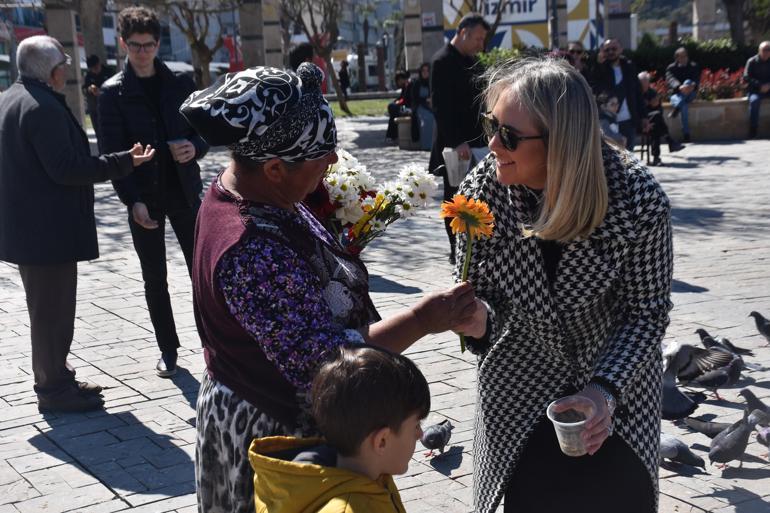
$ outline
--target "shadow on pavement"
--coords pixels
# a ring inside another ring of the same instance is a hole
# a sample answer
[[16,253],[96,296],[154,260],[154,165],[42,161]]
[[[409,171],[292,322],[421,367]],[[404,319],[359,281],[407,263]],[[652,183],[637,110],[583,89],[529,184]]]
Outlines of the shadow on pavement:
[[[198,379],[191,374],[187,369],[177,366],[177,373],[169,379],[178,387],[192,409],[196,409],[197,399],[200,387],[200,383]],[[195,417],[186,421],[194,426],[195,424]]]
[[[733,486],[731,489],[714,489],[709,496],[725,499],[731,505],[730,510],[736,513],[752,513],[758,511],[755,499],[761,499],[761,496],[743,488]],[[770,474],[770,469],[765,471]]]
[[382,276],[369,274],[369,284],[370,292],[381,292],[407,294],[413,294],[422,292],[422,289],[412,286],[406,286]]
[[722,211],[708,208],[690,208],[674,207],[671,211],[673,225],[678,227],[685,226],[694,228],[713,229],[723,222],[724,214]]
[[690,284],[680,280],[673,279],[672,284],[672,292],[679,293],[701,293],[706,292],[710,289],[703,287],[699,286]]
[[40,451],[60,460],[64,463],[77,464],[116,494],[134,506],[158,500],[158,496],[170,497],[194,493],[194,464],[189,454],[174,443],[181,443],[170,435],[157,433],[143,424],[131,411],[88,418],[79,414],[65,415],[58,417],[74,420],[63,425],[53,420],[46,420],[51,429],[29,438],[29,443]]
[[430,461],[430,466],[439,472],[446,476],[450,475],[452,470],[459,468],[462,462],[463,454],[463,446],[453,446],[444,453],[434,457]]

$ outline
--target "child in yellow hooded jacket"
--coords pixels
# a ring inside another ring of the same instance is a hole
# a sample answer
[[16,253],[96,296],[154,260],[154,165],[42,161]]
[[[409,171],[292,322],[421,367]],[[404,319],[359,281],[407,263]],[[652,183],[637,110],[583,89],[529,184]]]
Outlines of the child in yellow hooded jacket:
[[322,365],[313,383],[310,395],[312,414],[325,439],[316,438],[270,437],[254,440],[249,450],[249,458],[254,472],[255,506],[258,513],[406,513],[391,475],[405,473],[417,441],[422,435],[420,421],[426,417],[430,408],[430,395],[427,381],[414,363],[406,357],[371,346],[340,348],[333,359]]

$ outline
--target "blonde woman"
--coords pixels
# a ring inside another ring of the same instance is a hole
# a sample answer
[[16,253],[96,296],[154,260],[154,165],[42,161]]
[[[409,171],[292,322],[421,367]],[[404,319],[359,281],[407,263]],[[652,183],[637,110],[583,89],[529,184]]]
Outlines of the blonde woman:
[[[504,496],[506,512],[582,511],[651,513],[657,510],[661,366],[660,343],[669,320],[672,259],[669,199],[649,171],[626,152],[603,143],[594,99],[584,78],[564,61],[529,59],[489,72],[485,99],[489,111],[483,119],[491,153],[461,184],[460,193],[488,202],[496,220],[494,237],[474,244],[470,278],[480,302],[473,320],[458,330],[470,336],[469,346],[479,357],[478,400],[474,446],[474,492],[477,512],[494,512]],[[552,400],[575,394],[590,398],[597,406],[597,413],[588,420],[584,437],[589,455],[575,458],[562,454],[545,410]],[[463,255],[464,238],[457,255]]]

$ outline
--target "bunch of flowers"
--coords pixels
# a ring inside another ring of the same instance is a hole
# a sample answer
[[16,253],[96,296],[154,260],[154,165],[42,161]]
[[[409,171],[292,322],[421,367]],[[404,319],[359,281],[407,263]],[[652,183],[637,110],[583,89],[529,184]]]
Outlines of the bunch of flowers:
[[431,193],[438,187],[435,178],[416,164],[407,165],[400,171],[396,180],[378,185],[373,177],[357,159],[344,150],[338,150],[339,161],[332,166],[315,192],[306,199],[306,203],[325,226],[338,240],[347,253],[358,255],[370,241],[383,234],[387,227],[398,219],[410,217],[418,208],[427,206]]

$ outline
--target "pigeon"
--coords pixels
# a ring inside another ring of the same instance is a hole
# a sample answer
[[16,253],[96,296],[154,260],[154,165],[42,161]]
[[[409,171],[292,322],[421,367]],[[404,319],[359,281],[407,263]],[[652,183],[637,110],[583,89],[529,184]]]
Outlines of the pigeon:
[[740,391],[739,394],[741,396],[745,399],[747,404],[747,408],[752,411],[755,410],[759,410],[769,415],[770,415],[770,407],[764,403],[749,389],[745,388]]
[[429,426],[423,430],[423,435],[421,439],[421,442],[424,447],[430,450],[425,456],[432,456],[434,450],[438,449],[441,454],[443,454],[445,446],[447,445],[451,436],[451,432],[454,427],[448,419],[445,420],[437,424]]
[[742,458],[748,444],[749,437],[754,428],[758,423],[770,421],[770,415],[758,410],[754,410],[749,415],[749,409],[747,408],[742,419],[734,423],[716,436],[711,442],[709,454],[709,460],[712,464],[715,462],[722,464],[720,468],[726,467],[728,462],[737,459],[741,460],[739,467],[742,467]]
[[661,434],[660,447],[660,460],[667,459],[675,463],[688,465],[705,469],[705,463],[703,459],[692,452],[688,446],[680,440],[670,435]]
[[754,356],[753,350],[738,347],[732,344],[727,338],[721,337],[712,337],[704,328],[698,328],[695,333],[699,335],[701,342],[707,349],[713,347],[721,347],[734,354],[745,356]]
[[722,400],[718,393],[718,389],[735,385],[740,378],[741,372],[743,365],[742,359],[736,355],[731,355],[732,359],[727,367],[722,367],[711,370],[699,375],[688,381],[682,382],[687,386],[697,386],[705,388],[711,391],[717,400]]
[[768,447],[769,451],[767,457],[770,460],[770,427],[762,427],[757,429],[756,439],[758,443],[766,447]]
[[706,421],[696,418],[688,417],[684,419],[684,423],[691,429],[695,431],[703,434],[712,439],[716,437],[721,432],[728,428],[731,424],[727,423],[713,422]]
[[663,374],[662,413],[662,418],[666,420],[678,420],[686,417],[692,414],[698,406],[698,403],[679,389],[676,384],[676,376],[677,370],[672,361],[675,355],[669,354],[663,357],[667,359],[665,363],[665,370]]
[[733,355],[723,349],[714,348],[708,349],[701,348],[688,344],[671,343],[666,349],[664,353],[664,358],[668,358],[669,364],[674,366],[678,379],[682,382],[686,382],[691,381],[707,372],[730,365],[733,359]]
[[754,317],[757,329],[760,334],[770,343],[770,321],[764,317],[760,313],[753,311],[748,315]]

